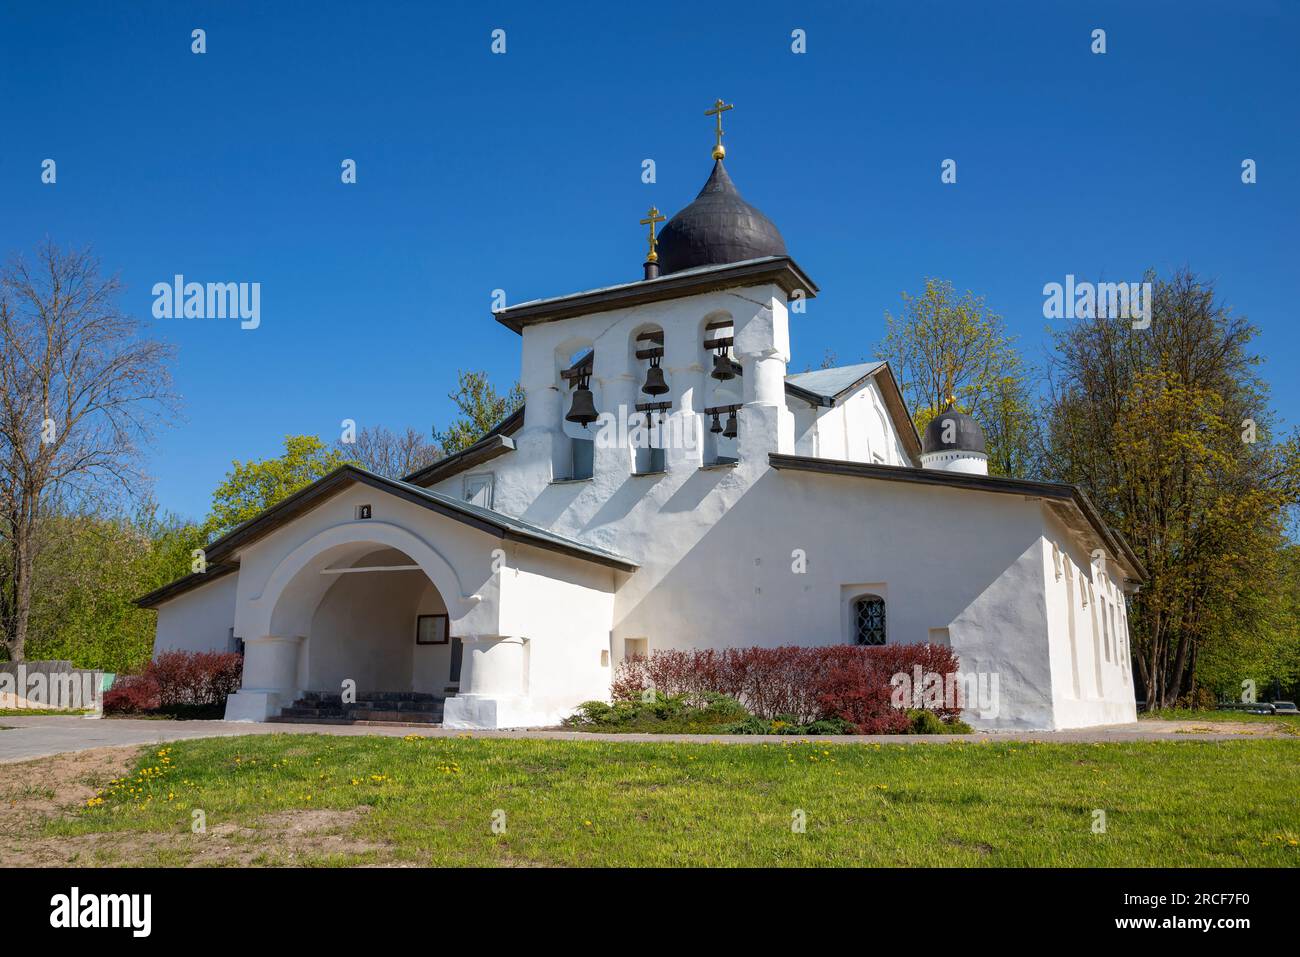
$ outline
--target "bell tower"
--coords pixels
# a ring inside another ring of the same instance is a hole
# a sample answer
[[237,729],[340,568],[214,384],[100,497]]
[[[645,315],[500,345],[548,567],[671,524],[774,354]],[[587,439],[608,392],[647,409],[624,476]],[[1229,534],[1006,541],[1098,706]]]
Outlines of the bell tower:
[[[795,451],[795,422],[787,406],[785,383],[790,353],[788,301],[815,297],[817,288],[788,255],[782,233],[766,215],[741,196],[724,164],[723,117],[735,106],[720,99],[705,113],[714,123],[711,172],[696,198],[668,219],[653,204],[638,223],[645,228],[643,275],[636,281],[506,308],[496,318],[524,336],[521,380],[527,396],[524,425],[514,440],[534,484],[586,481],[614,490],[629,481],[724,464],[766,469],[769,453]],[[639,428],[653,422],[651,451],[638,444]]]

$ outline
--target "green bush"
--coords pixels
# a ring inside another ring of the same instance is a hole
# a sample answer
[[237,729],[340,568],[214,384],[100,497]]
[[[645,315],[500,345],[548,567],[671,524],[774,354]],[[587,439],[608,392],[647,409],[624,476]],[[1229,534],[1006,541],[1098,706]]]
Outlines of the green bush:
[[[565,727],[592,732],[635,733],[704,733],[750,735],[848,735],[858,733],[853,723],[837,716],[801,724],[795,715],[781,714],[770,720],[750,713],[735,698],[712,692],[666,695],[657,691],[651,699],[643,700],[639,698],[612,702],[594,701],[583,702],[563,723]],[[908,710],[908,734],[948,734],[971,733],[971,727],[962,721],[945,722],[933,712],[924,710]]]
[[909,709],[908,713],[910,734],[968,734],[973,732],[971,726],[960,720],[945,722],[933,712],[926,710],[917,710]]
[[582,704],[563,722],[564,726],[580,730],[598,732],[711,733],[749,717],[749,713],[738,701],[725,695],[709,692],[698,694],[665,695],[657,691],[652,700],[619,700],[611,704],[599,701],[590,701]]
[[833,717],[813,722],[806,726],[806,733],[810,735],[847,735],[856,733],[856,727],[850,722],[838,717]]

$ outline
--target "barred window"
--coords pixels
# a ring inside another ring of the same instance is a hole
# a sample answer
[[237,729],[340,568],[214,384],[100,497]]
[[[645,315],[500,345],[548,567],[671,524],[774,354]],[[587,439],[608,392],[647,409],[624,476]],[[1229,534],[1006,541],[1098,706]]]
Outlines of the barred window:
[[866,595],[855,600],[853,604],[854,614],[854,642],[859,645],[884,645],[886,641],[885,601],[877,595]]

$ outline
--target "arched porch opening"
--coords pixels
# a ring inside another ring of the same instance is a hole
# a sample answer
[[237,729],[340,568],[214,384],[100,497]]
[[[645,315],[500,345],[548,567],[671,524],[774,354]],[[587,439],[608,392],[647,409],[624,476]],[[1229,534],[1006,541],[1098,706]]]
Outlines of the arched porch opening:
[[[298,575],[318,574],[326,585],[313,608],[300,653],[301,688],[308,691],[337,695],[349,680],[358,693],[414,692],[441,695],[454,690],[459,677],[459,642],[452,637],[448,608],[436,586],[413,559],[398,548],[358,542],[341,550],[326,566],[314,572],[305,569]],[[295,585],[315,593],[321,584],[294,581],[280,598],[290,602]]]
[[447,560],[416,536],[394,525],[367,522],[364,534],[354,525],[333,527],[316,535],[283,557],[270,573],[261,592],[247,600],[246,633],[260,636],[246,638],[243,686],[227,703],[227,720],[266,720],[308,698],[342,706],[341,693],[354,690],[357,702],[436,700],[455,693],[461,661],[459,630],[480,596],[463,594],[457,574]]

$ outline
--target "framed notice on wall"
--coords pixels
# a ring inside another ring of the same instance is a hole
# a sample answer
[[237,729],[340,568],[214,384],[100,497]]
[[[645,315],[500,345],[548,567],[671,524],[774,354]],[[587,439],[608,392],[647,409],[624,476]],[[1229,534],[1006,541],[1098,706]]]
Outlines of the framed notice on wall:
[[448,632],[449,622],[448,614],[439,614],[417,615],[416,645],[443,645],[449,643],[449,636]]

